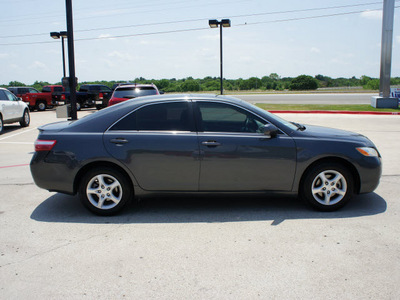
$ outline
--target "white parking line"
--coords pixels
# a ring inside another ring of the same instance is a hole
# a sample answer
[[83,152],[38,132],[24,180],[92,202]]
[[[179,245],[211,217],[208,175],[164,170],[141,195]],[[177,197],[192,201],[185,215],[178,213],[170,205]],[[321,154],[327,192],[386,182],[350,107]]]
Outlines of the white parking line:
[[21,144],[28,145],[32,145],[35,143],[31,142],[0,142],[0,144]]
[[0,137],[0,141],[16,136],[20,135],[21,134],[29,132],[37,129],[37,127],[27,130],[25,130],[21,132],[8,136],[1,138]]

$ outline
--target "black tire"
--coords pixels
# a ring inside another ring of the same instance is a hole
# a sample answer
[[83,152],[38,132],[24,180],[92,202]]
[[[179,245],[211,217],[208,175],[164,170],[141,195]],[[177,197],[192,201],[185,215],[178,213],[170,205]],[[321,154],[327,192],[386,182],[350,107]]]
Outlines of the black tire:
[[27,109],[25,109],[22,120],[19,122],[21,127],[28,127],[30,123],[30,117],[29,110]]
[[38,101],[36,104],[35,108],[39,111],[44,111],[46,108],[47,107],[45,102],[43,101]]
[[133,189],[131,184],[125,176],[115,169],[108,167],[98,167],[91,170],[84,175],[79,186],[79,192],[80,200],[86,208],[97,215],[108,216],[113,215],[119,212],[133,196]]
[[2,116],[0,113],[0,134],[2,134],[4,126],[3,119],[2,120]]
[[342,207],[352,199],[354,192],[354,178],[350,171],[342,165],[337,163],[323,163],[314,167],[306,173],[300,189],[300,196],[303,200],[314,208],[321,211],[334,211]]

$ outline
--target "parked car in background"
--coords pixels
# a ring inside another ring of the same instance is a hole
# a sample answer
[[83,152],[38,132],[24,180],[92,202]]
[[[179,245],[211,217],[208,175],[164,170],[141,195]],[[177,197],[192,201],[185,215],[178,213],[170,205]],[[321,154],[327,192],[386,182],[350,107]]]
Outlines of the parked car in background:
[[[113,91],[108,87],[104,85],[96,84],[85,84],[80,86],[79,90],[76,93],[76,99],[77,111],[84,107],[95,107],[99,109],[106,107]],[[70,102],[70,91],[65,92],[66,103]]]
[[111,106],[118,103],[131,99],[138,97],[144,96],[155,95],[159,95],[160,93],[157,87],[153,84],[123,84],[116,87],[109,101],[108,106]]
[[42,88],[42,92],[38,93],[28,93],[22,96],[22,100],[28,104],[30,110],[34,110],[43,111],[48,108],[51,108],[59,103],[64,101],[65,97],[63,94],[64,90],[63,86],[59,85],[49,85]]
[[30,93],[38,93],[40,92],[36,89],[31,87],[8,87],[7,89],[13,93],[15,95],[22,98],[25,94]]
[[166,95],[142,97],[96,112],[76,121],[50,124],[40,127],[33,157],[30,165],[33,178],[38,186],[47,190],[71,194],[78,193],[83,204],[92,212],[102,215],[109,215],[118,212],[133,196],[142,197],[149,194],[204,193],[222,194],[231,193],[258,193],[297,194],[313,207],[323,211],[332,211],[343,207],[355,194],[371,192],[378,186],[381,174],[381,157],[375,145],[363,135],[346,131],[289,122],[249,103],[232,97],[205,95]]
[[27,127],[30,123],[30,119],[29,108],[27,104],[23,102],[21,98],[17,97],[12,93],[8,90],[0,87],[0,134],[2,133],[4,128],[4,124],[8,124],[12,123],[19,122],[22,127]]

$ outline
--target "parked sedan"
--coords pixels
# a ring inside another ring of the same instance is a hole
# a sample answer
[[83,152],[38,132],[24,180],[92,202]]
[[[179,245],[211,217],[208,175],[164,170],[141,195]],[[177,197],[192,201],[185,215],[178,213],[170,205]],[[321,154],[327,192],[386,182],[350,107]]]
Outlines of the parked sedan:
[[381,174],[381,158],[374,144],[366,137],[356,133],[321,127],[291,123],[246,102],[231,97],[202,95],[165,95],[138,98],[134,101],[128,101],[92,114],[79,120],[50,124],[41,127],[31,164],[31,171],[35,182],[40,188],[70,194],[79,194],[82,202],[90,211],[102,215],[111,215],[121,210],[130,199],[153,193],[173,194],[178,193],[271,193],[298,194],[314,208],[324,211],[331,211],[343,207],[354,194],[371,192],[377,187]]
[[144,96],[159,95],[160,93],[157,87],[153,84],[121,84],[115,88],[113,93],[108,103],[108,107],[109,106],[135,98]]
[[0,134],[3,132],[4,124],[9,124],[13,123],[18,122],[20,123],[21,127],[25,127],[29,126],[30,122],[30,118],[29,109],[28,105],[24,102],[23,102],[21,98],[18,98],[12,93],[6,89],[0,87]]

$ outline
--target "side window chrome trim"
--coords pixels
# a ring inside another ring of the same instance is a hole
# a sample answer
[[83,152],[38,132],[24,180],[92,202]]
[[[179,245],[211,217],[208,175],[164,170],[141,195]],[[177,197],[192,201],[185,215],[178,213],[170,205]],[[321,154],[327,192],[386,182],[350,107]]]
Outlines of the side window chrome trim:
[[[264,121],[268,124],[271,124],[271,122],[263,117],[252,111],[242,106],[238,105],[234,103],[224,102],[225,101],[206,100],[194,99],[193,102],[197,104],[198,103],[205,102],[210,103],[223,104],[233,106],[243,110],[251,114],[256,116]],[[200,133],[209,133],[209,134],[213,133],[218,134],[222,134],[226,135],[227,134],[231,134],[231,132],[219,132],[201,131],[197,131]],[[250,134],[260,136],[260,133],[242,133],[238,132],[232,134],[240,134],[242,135],[247,134],[245,135]],[[285,135],[285,136],[289,136],[289,135],[279,128],[279,133]],[[198,105],[196,109],[199,109]]]
[[[193,102],[189,99],[186,100],[166,101],[164,101],[154,102],[141,105],[137,107],[133,110],[120,118],[107,128],[105,132],[106,133],[110,131],[113,132],[151,132],[165,132],[170,131],[171,133],[171,130],[162,131],[162,130],[155,131],[149,130],[119,130],[111,131],[111,128],[120,121],[126,117],[140,109],[151,105],[155,105],[173,103],[188,103],[190,108],[190,103]],[[185,132],[183,131],[178,131],[181,132]],[[192,132],[190,131],[185,131],[188,132]]]

